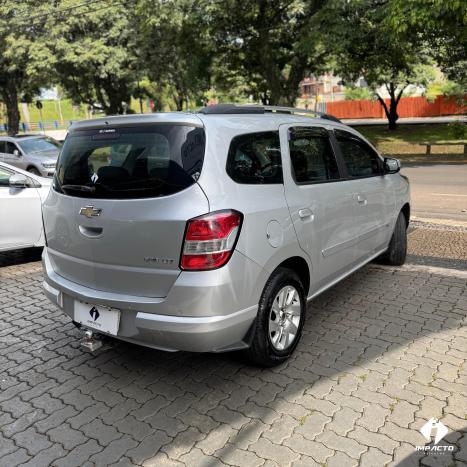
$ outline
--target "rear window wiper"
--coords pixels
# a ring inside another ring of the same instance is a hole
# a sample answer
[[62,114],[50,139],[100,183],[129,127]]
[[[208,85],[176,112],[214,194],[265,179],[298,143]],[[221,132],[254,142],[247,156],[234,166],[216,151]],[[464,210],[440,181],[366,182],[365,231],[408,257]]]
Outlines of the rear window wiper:
[[61,189],[64,190],[74,190],[79,191],[90,192],[94,193],[96,190],[95,186],[80,185],[74,184],[63,184],[65,185],[61,185]]

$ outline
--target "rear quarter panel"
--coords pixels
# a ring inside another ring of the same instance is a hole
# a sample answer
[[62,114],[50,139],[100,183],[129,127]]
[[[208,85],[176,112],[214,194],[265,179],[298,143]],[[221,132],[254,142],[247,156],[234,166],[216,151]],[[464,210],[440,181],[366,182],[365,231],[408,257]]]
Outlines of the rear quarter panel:
[[280,184],[261,185],[255,184],[240,184],[233,181],[226,172],[226,162],[230,142],[234,136],[246,133],[266,131],[278,131],[278,125],[269,124],[260,115],[257,119],[249,118],[247,123],[243,125],[237,121],[229,126],[229,119],[224,119],[227,125],[220,127],[214,125],[210,126],[205,120],[207,138],[205,163],[199,182],[209,201],[211,211],[226,209],[235,209],[243,213],[244,219],[240,236],[235,249],[243,254],[262,268],[263,272],[257,279],[253,295],[250,299],[251,303],[257,303],[260,297],[265,284],[272,271],[282,262],[290,257],[299,256],[304,258],[309,265],[311,272],[311,264],[309,259],[299,247],[296,235],[285,198],[284,185]]

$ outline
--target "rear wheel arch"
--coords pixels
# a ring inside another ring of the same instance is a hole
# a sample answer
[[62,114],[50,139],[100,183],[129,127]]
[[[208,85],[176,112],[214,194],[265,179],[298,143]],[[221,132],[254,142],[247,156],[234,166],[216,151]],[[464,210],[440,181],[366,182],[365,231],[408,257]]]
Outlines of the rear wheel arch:
[[295,272],[298,276],[303,286],[304,291],[306,296],[308,296],[310,285],[310,279],[311,279],[309,266],[306,260],[302,257],[298,256],[294,256],[287,259],[278,265],[276,269],[283,268],[291,270]]

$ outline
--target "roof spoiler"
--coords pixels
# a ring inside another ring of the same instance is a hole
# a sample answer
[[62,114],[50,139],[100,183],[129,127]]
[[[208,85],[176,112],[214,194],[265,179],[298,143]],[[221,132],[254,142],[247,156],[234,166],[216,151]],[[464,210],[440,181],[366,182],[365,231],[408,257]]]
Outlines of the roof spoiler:
[[257,114],[276,113],[291,114],[314,115],[318,117],[340,123],[342,123],[338,118],[320,111],[298,108],[282,106],[274,106],[264,105],[266,106],[254,105],[218,104],[201,108],[198,112],[204,114]]

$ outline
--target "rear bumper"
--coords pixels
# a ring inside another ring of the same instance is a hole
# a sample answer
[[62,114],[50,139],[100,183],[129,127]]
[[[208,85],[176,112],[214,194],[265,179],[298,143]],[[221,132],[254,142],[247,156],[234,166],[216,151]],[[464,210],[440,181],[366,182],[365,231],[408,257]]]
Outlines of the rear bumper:
[[[236,259],[225,267],[234,269],[221,274],[217,271],[209,271],[217,274],[195,273],[181,274],[166,298],[137,297],[99,291],[81,286],[59,276],[53,271],[45,248],[43,258],[45,276],[44,291],[48,298],[73,320],[74,318],[74,302],[78,300],[91,304],[107,306],[121,310],[121,315],[118,335],[113,337],[149,347],[170,351],[220,352],[248,347],[244,340],[257,314],[257,305],[262,286],[256,296],[255,287],[263,278],[265,271],[239,253]],[[239,285],[243,286],[249,282],[249,290],[235,290]],[[231,278],[240,276],[240,283]],[[248,295],[250,300],[244,300]],[[181,313],[185,306],[185,313]]]

